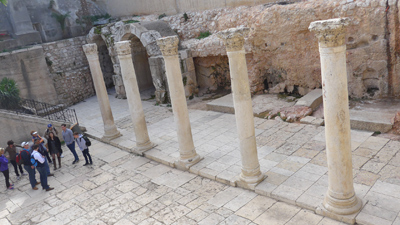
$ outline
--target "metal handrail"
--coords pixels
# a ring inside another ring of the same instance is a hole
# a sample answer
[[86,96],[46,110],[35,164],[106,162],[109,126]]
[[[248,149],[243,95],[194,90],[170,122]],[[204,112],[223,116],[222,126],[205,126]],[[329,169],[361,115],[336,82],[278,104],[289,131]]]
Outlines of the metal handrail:
[[[78,119],[76,113],[74,109],[66,109],[64,105],[53,105],[29,99],[21,99],[18,103],[13,102],[13,104],[4,104],[7,106],[2,108],[10,111],[14,111],[17,114],[24,114],[35,115],[53,121],[57,121],[71,123],[73,124],[78,123]],[[6,107],[10,105],[12,107]]]

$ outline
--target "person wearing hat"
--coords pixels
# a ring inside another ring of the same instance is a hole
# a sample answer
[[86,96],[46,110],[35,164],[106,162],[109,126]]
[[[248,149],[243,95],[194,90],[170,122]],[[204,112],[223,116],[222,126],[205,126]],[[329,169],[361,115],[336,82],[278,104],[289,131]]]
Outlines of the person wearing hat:
[[[47,158],[48,163],[53,163],[51,159],[47,149],[44,145],[45,143],[43,138],[39,135],[37,131],[31,131],[32,139],[32,143],[38,145],[39,145],[41,150],[44,148],[47,150],[45,151],[40,152]],[[46,140],[47,142],[47,139]]]
[[24,149],[20,152],[22,160],[23,160],[24,168],[28,173],[29,175],[29,179],[31,186],[33,190],[38,190],[37,185],[41,183],[39,181],[38,183],[35,177],[35,172],[36,174],[35,168],[32,164],[31,159],[31,155],[29,152],[29,142],[22,142],[21,145],[23,148]]
[[[51,124],[48,124],[44,134],[43,136],[48,140],[50,139],[49,134],[52,132],[55,137],[58,137],[58,132],[56,128]],[[59,153],[61,158],[64,158],[63,153],[62,148]],[[46,148],[50,149],[49,148],[48,144],[47,143]]]
[[8,161],[6,157],[4,156],[4,152],[5,152],[4,148],[0,148],[0,170],[3,174],[5,178],[6,186],[7,189],[14,189],[13,185],[9,183],[9,176]]
[[17,154],[18,155],[16,147],[14,144],[15,143],[11,140],[10,139],[7,143],[8,146],[5,149],[5,153],[8,153],[9,157],[8,158],[12,165],[13,165],[14,169],[16,175],[18,180],[20,179],[20,175],[18,171],[18,166],[20,171],[21,175],[27,175],[25,174],[24,173],[21,165],[17,165],[16,158]]

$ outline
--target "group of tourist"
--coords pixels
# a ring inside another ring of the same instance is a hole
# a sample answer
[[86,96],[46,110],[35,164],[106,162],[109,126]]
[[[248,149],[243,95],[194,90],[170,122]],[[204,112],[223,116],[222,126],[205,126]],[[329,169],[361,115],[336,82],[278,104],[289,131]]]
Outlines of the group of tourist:
[[[38,190],[37,185],[41,184],[43,190],[50,191],[54,189],[48,185],[47,177],[54,176],[50,171],[49,163],[54,165],[54,170],[57,170],[57,160],[58,162],[58,168],[61,168],[61,159],[63,156],[62,144],[58,136],[59,134],[56,128],[51,124],[48,125],[42,138],[37,131],[31,131],[32,138],[31,142],[22,142],[20,146],[16,145],[12,140],[8,141],[6,149],[0,147],[0,171],[4,174],[7,189],[14,189],[14,185],[10,183],[8,164],[9,162],[13,165],[18,181],[20,178],[20,173],[22,177],[27,174],[23,171],[22,164],[29,177],[30,184],[33,190]],[[86,137],[67,128],[66,124],[61,125],[63,139],[65,143],[74,156],[73,165],[80,161],[75,149],[75,141],[82,152],[86,162],[83,166],[92,165],[92,159],[89,153],[90,140]],[[37,181],[35,177],[36,171],[38,171],[40,175],[40,182]],[[18,148],[23,148],[19,152]],[[4,154],[8,152],[8,157]]]

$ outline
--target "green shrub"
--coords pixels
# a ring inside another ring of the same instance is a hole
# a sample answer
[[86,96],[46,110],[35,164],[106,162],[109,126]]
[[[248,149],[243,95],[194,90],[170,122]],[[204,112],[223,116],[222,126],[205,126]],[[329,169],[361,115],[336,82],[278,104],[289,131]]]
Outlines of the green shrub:
[[197,39],[202,39],[207,37],[211,35],[211,32],[209,31],[205,31],[207,32],[200,32],[199,38],[198,36]]
[[183,17],[185,21],[186,22],[187,22],[189,18],[186,12],[183,14]]
[[167,16],[164,12],[163,14],[159,15],[158,19],[161,19]]
[[12,79],[5,77],[0,82],[0,107],[9,109],[16,108],[19,106],[20,98],[20,91],[18,87],[16,82]]

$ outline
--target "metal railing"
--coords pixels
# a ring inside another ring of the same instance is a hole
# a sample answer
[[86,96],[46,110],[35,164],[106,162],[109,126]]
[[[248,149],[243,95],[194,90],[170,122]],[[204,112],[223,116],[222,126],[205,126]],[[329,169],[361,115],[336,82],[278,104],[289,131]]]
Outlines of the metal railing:
[[28,99],[22,99],[18,102],[13,101],[13,102],[9,104],[2,104],[3,108],[10,111],[13,111],[18,114],[24,114],[35,115],[53,121],[57,121],[71,123],[73,124],[78,123],[78,119],[76,113],[74,109],[66,109],[64,105],[53,105]]

